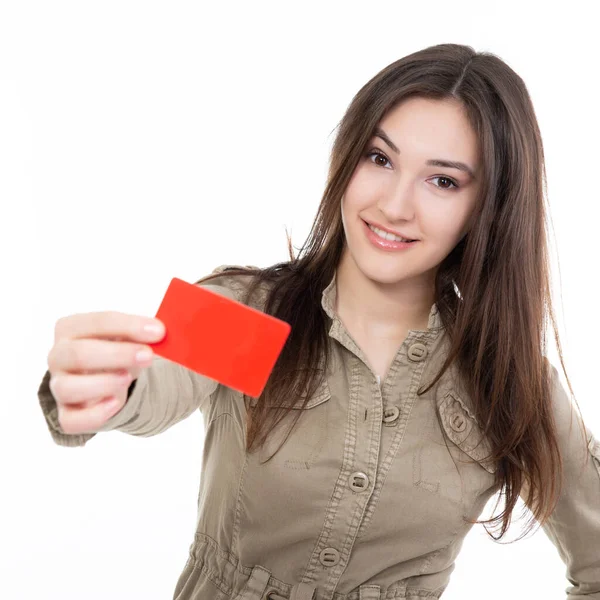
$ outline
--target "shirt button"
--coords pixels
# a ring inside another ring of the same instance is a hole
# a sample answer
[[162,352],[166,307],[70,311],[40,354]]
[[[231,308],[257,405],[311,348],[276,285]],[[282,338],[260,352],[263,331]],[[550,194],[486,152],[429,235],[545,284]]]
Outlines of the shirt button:
[[322,565],[327,566],[334,566],[338,564],[340,557],[340,553],[334,548],[326,548],[321,551],[319,559]]
[[349,480],[349,487],[353,490],[359,492],[365,491],[368,488],[369,482],[368,476],[362,472],[355,472],[350,475]]
[[396,406],[392,406],[388,408],[384,411],[383,423],[390,423],[395,421],[398,417],[400,413],[400,409]]
[[425,359],[428,353],[428,350],[426,345],[420,342],[416,342],[409,347],[407,355],[409,359],[415,362],[419,362]]
[[464,431],[467,425],[465,418],[462,414],[454,414],[450,420],[450,424],[453,430],[457,432],[461,432]]

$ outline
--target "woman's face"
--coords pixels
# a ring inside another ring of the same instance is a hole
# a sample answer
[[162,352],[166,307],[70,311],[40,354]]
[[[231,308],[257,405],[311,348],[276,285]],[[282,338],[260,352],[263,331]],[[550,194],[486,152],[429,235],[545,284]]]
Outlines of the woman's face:
[[[393,283],[415,278],[423,283],[432,282],[438,266],[468,231],[479,189],[480,159],[477,138],[458,102],[438,101],[415,97],[403,101],[381,121],[378,128],[382,136],[388,138],[392,146],[375,134],[369,141],[344,194],[341,208],[347,248],[359,269],[369,278],[382,283]],[[367,227],[364,221],[376,224],[416,241],[401,250],[379,247],[370,236],[375,235]],[[428,164],[432,159],[465,164],[473,173],[454,167]]]

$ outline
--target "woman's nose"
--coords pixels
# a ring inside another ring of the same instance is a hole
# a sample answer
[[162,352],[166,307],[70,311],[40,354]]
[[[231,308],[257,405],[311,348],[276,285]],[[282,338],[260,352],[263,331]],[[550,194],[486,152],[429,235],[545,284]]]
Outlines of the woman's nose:
[[377,200],[377,207],[389,223],[400,221],[410,221],[415,217],[414,194],[414,187],[409,181],[399,182],[395,187],[388,190]]

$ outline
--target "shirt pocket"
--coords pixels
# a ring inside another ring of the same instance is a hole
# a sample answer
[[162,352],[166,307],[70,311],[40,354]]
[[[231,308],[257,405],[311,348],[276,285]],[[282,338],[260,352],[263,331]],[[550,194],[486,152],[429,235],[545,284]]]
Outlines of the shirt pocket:
[[483,437],[482,430],[470,409],[456,392],[448,391],[438,402],[437,409],[440,419],[439,424],[434,421],[434,426],[427,430],[415,452],[413,464],[413,484],[425,491],[457,504],[472,504],[478,496],[494,484],[497,466],[486,459],[491,449],[488,440]]
[[[308,401],[304,407],[301,406],[307,393],[298,396],[303,399],[291,406],[292,410],[306,410],[319,405],[327,401],[331,398],[331,394],[327,379],[324,376],[316,391]],[[271,408],[282,408],[288,406],[273,400],[267,405]],[[259,399],[251,397],[250,400],[250,406],[255,407]]]
[[[325,376],[314,393],[303,408],[304,396],[294,405],[284,419],[270,432],[262,451],[269,456],[281,446],[275,459],[289,469],[308,469],[312,467],[325,450],[328,439],[331,422],[330,407],[331,393],[327,378]],[[281,408],[280,404],[272,403],[268,407],[275,408]],[[294,421],[294,427],[288,437],[289,429]],[[286,436],[285,442],[281,445]]]

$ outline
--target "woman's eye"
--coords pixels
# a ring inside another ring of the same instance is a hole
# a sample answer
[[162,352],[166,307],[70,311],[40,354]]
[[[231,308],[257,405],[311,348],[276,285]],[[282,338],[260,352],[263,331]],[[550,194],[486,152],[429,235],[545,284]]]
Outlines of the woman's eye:
[[436,187],[439,187],[440,189],[447,190],[458,189],[460,186],[452,179],[448,177],[444,176],[437,176],[432,179],[446,180],[444,181],[450,182],[450,184],[455,187],[449,187],[436,185]]
[[[367,153],[367,157],[370,158],[374,156],[382,159],[388,163],[389,163],[389,159],[382,153],[374,150]],[[385,165],[380,162],[373,161],[376,165],[380,166],[384,166]]]

